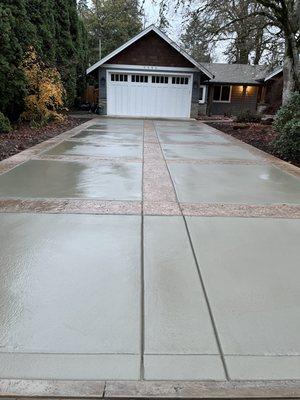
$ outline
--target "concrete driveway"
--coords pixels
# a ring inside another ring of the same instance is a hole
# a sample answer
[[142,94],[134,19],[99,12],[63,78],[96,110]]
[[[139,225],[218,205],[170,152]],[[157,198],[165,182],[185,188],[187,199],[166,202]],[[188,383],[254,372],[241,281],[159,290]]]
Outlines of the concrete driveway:
[[160,121],[98,118],[0,163],[0,378],[17,379],[132,380],[211,380],[215,381],[262,380],[300,380],[300,170],[238,141],[202,123],[194,121]]

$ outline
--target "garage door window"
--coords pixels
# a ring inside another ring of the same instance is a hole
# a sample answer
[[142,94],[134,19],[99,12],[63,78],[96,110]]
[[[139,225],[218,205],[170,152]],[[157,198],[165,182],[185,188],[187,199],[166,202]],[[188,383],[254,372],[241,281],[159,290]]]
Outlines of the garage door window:
[[123,81],[126,82],[128,81],[128,75],[122,74],[111,74],[111,81],[120,82],[118,81],[123,82]]
[[132,75],[131,78],[131,82],[138,83],[148,83],[148,76],[146,75]]
[[189,81],[189,78],[187,77],[172,77],[172,84],[188,85]]
[[152,83],[163,84],[168,84],[168,78],[169,80],[168,76],[162,76],[156,75],[158,76],[152,76]]

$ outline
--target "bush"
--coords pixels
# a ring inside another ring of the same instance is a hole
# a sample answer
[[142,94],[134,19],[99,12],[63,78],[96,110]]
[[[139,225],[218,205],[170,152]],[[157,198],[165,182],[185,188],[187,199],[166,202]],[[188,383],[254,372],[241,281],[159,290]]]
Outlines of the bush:
[[7,133],[11,131],[11,126],[10,122],[8,118],[4,116],[4,114],[0,112],[0,133]]
[[286,123],[281,131],[273,142],[273,146],[274,150],[278,155],[287,160],[294,161],[300,161],[300,118],[293,118]]
[[280,134],[283,130],[285,125],[291,120],[295,118],[298,119],[300,118],[300,94],[295,92],[289,101],[285,106],[281,107],[279,111],[277,112],[275,121],[273,125],[273,126]]
[[235,121],[239,123],[256,123],[261,122],[262,117],[261,116],[259,113],[250,111],[251,110],[246,110],[244,111],[243,111],[239,114],[236,117]]
[[60,75],[56,68],[50,68],[45,66],[44,64],[39,58],[35,50],[31,47],[25,55],[22,64],[22,69],[25,75],[27,83],[27,95],[24,100],[25,109],[21,116],[22,119],[28,121],[33,126],[40,126],[50,121],[61,121],[65,118],[62,114],[64,101],[65,92]]

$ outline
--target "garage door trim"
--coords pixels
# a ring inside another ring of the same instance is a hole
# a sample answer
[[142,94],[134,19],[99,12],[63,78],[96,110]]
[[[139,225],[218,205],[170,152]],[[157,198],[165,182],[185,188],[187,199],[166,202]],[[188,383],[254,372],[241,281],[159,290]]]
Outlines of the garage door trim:
[[[131,79],[131,75],[138,75],[149,76],[147,85],[152,84],[150,81],[152,76],[159,75],[159,76],[178,77],[189,77],[189,82],[187,86],[185,86],[189,91],[188,106],[187,115],[183,116],[170,116],[170,118],[189,118],[191,111],[192,96],[193,80],[193,74],[189,72],[183,72],[181,67],[178,71],[176,67],[169,71],[163,70],[152,70],[149,68],[143,68],[139,69],[106,69],[107,95],[107,115],[114,116],[119,115],[112,112],[111,113],[112,108],[111,103],[112,99],[110,97],[110,88],[113,83],[111,81],[111,74],[126,75],[128,76],[128,81],[123,84],[132,84]],[[142,117],[146,117],[150,115],[137,115]],[[126,116],[130,117],[135,115],[126,114]],[[164,88],[164,83],[160,85]],[[155,115],[156,118],[161,116]],[[182,85],[177,85],[175,86],[179,87]],[[157,66],[152,68],[158,68]],[[168,85],[172,85],[169,82]],[[162,115],[161,117],[166,117]],[[120,114],[121,115],[125,114]]]

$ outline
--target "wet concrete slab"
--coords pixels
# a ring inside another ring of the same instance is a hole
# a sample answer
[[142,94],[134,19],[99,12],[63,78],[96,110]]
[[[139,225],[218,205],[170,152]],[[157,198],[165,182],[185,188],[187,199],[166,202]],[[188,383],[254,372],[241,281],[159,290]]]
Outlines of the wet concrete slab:
[[126,127],[122,126],[115,125],[117,126],[104,126],[101,125],[97,126],[93,126],[87,127],[86,131],[97,132],[100,134],[103,133],[112,133],[129,134],[133,134],[138,135],[141,137],[143,136],[143,132],[142,128],[138,127],[130,126]]
[[90,380],[105,381],[106,379],[113,380],[138,380],[140,376],[140,356],[128,354],[68,354],[20,353],[10,352],[8,353],[0,353],[0,373],[1,379],[20,379],[33,380],[42,379],[57,380],[61,381],[63,379],[74,381],[74,379],[92,381]]
[[[300,346],[299,336],[300,318],[298,310],[300,301],[300,272],[299,268],[300,252],[299,242],[300,226],[297,220],[284,219],[244,218],[210,218],[188,217],[187,222],[210,302],[231,379],[276,379],[299,378]],[[290,364],[284,357],[290,356]]]
[[253,154],[250,151],[243,149],[239,146],[232,145],[228,146],[219,145],[193,144],[183,144],[179,146],[175,144],[164,144],[163,149],[166,159],[176,160],[177,159],[195,159],[201,160],[206,159],[221,160],[228,159],[259,160],[262,158]]
[[133,129],[138,130],[142,130],[143,126],[143,121],[132,121],[134,120],[123,122],[109,120],[111,121],[101,121],[87,127],[87,129],[115,129],[117,128],[121,130]]
[[[158,379],[161,374],[166,379],[195,379],[201,375],[203,379],[224,379],[224,373],[207,307],[190,245],[182,217],[146,217],[144,229],[145,235],[144,265],[145,285],[145,375],[147,379]],[[167,363],[167,370],[162,372]]]
[[49,155],[79,155],[83,156],[104,157],[116,157],[120,158],[125,157],[141,158],[142,154],[142,146],[137,144],[113,143],[105,144],[93,143],[85,143],[73,141],[66,141],[43,153]]
[[184,133],[159,133],[159,138],[162,144],[182,144],[207,142],[218,143],[230,143],[230,141],[218,135],[210,133],[192,133],[188,132]]
[[76,135],[72,137],[73,140],[80,139],[85,139],[85,140],[94,142],[97,141],[105,141],[116,140],[132,142],[142,142],[143,138],[143,135],[139,132],[133,133],[132,131],[128,132],[121,131],[117,132],[116,132],[109,129],[107,131],[93,130],[85,130]]
[[113,163],[107,164],[99,162],[88,162],[31,160],[0,176],[0,197],[5,198],[95,198],[107,200],[141,200],[141,182],[142,166],[138,163]]
[[139,216],[96,216],[62,215],[0,214],[0,280],[1,284],[0,297],[0,377],[33,378],[82,379],[120,378],[139,379],[140,323],[140,238],[141,222]]
[[293,176],[271,165],[212,165],[168,164],[176,189],[180,202],[195,203],[221,203],[244,204],[274,204],[279,203],[296,204],[300,204],[300,179]]
[[[243,380],[283,380],[300,379],[299,315],[299,229],[300,179],[270,164],[272,160],[231,160],[224,157],[199,160],[180,158],[169,160],[170,176],[158,141],[184,152],[194,146],[197,137],[210,139],[210,149],[238,147],[217,141],[228,140],[200,122],[172,121],[150,121],[114,119],[98,119],[96,129],[76,128],[79,134],[70,140],[73,130],[54,140],[53,145],[64,139],[70,139],[53,150],[57,154],[37,155],[51,145],[46,143],[4,165],[0,179],[0,209],[0,236],[0,378],[19,380],[44,379],[93,380],[109,380],[104,393],[116,393],[131,381],[137,395],[139,384],[144,388],[149,384],[154,397],[159,387],[164,396],[160,381],[169,381],[173,397],[181,393],[185,381],[194,388],[193,398],[203,389],[203,381],[224,384],[228,370],[233,396]],[[125,157],[123,143],[130,145],[126,149],[139,148],[146,130],[143,157],[144,165],[136,158]],[[99,161],[98,149],[106,146],[110,153]],[[171,178],[174,182],[181,205],[177,201]],[[187,218],[188,233],[182,214]],[[198,266],[203,279],[204,288],[200,279]],[[210,305],[212,314],[208,310],[207,299]]]
[[183,354],[179,355],[145,355],[144,359],[145,365],[145,380],[157,380],[155,381],[163,380],[185,380],[189,381],[194,380],[214,380],[218,381],[225,380],[224,374],[222,371],[222,364],[219,356],[215,355],[186,355]]

